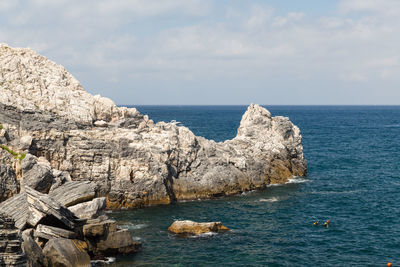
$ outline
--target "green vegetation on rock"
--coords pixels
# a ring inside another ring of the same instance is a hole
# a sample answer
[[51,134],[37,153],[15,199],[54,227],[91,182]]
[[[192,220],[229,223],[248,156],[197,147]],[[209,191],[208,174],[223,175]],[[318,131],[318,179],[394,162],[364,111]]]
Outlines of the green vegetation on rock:
[[10,154],[16,159],[17,159],[21,162],[26,156],[26,153],[19,153],[14,151],[5,145],[0,145],[0,148],[6,151]]

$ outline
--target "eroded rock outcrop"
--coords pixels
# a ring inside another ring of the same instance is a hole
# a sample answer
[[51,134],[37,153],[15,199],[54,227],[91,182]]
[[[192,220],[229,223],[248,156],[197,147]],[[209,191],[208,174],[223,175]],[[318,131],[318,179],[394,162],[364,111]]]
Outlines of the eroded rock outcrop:
[[0,213],[0,266],[16,266],[21,267],[26,266],[27,261],[26,257],[22,251],[21,246],[21,238],[19,230],[15,227],[13,219],[4,214]]
[[[170,203],[177,200],[207,198],[239,193],[246,190],[261,189],[272,183],[283,183],[293,176],[302,176],[306,174],[306,162],[303,155],[300,131],[285,117],[272,117],[267,110],[257,105],[250,105],[243,117],[235,139],[219,143],[194,135],[188,128],[171,123],[154,123],[135,109],[117,107],[111,100],[86,93],[76,79],[62,67],[29,49],[17,48],[0,45],[0,120],[3,136],[0,140],[17,154],[17,158],[24,153],[47,159],[53,169],[68,173],[73,181],[91,181],[97,184],[95,197],[106,197],[106,205],[110,208],[126,207],[131,208],[146,205]],[[19,160],[15,159],[12,164],[18,179],[19,173]],[[44,192],[53,190],[35,182],[35,188]],[[64,182],[52,181],[56,187]]]
[[[135,253],[142,244],[133,240],[131,233],[124,229],[119,228],[116,221],[109,219],[105,214],[90,220],[78,218],[73,212],[50,196],[25,186],[24,192],[14,196],[0,204],[0,265],[4,262],[15,262],[16,266],[21,262],[26,261],[23,251],[27,257],[27,266],[33,266],[37,267],[44,266],[90,266],[90,258],[102,259],[106,256]],[[75,193],[72,199],[78,204],[84,204],[86,199]],[[75,188],[78,183],[74,183],[74,187],[77,192],[83,192],[88,183],[79,183],[84,189]],[[58,189],[67,192],[71,189],[71,184],[62,186]],[[8,214],[10,218],[3,218],[1,214]],[[87,207],[90,213],[94,213]],[[95,210],[98,214],[98,206]],[[21,245],[21,235],[23,241]]]
[[211,233],[225,232],[231,230],[225,226],[220,222],[205,222],[201,223],[188,220],[185,220],[181,221],[174,221],[168,229],[169,232],[182,236],[198,235],[207,233]]

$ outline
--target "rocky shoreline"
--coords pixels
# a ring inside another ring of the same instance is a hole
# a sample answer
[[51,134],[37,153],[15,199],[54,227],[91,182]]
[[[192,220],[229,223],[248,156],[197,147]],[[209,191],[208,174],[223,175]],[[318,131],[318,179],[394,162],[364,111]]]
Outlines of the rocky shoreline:
[[[174,123],[154,122],[133,108],[118,107],[109,99],[88,94],[74,77],[62,67],[29,49],[10,47],[1,43],[0,50],[0,199],[0,210],[8,221],[10,215],[17,229],[26,232],[24,242],[30,238],[45,252],[51,244],[53,255],[59,246],[53,239],[66,239],[69,245],[94,257],[107,255],[96,251],[99,242],[91,241],[91,237],[85,234],[85,225],[100,224],[103,230],[102,240],[114,239],[121,232],[115,224],[100,216],[102,208],[133,208],[159,204],[168,204],[179,200],[202,199],[235,194],[250,190],[261,189],[273,183],[284,183],[294,176],[304,176],[308,172],[304,157],[300,130],[285,117],[273,117],[266,109],[254,104],[250,105],[243,116],[235,138],[219,143],[196,136],[187,128]],[[62,216],[49,213],[53,208],[44,211],[35,206],[35,197],[46,200],[58,209],[67,212]],[[23,219],[13,215],[12,210],[6,208],[9,203],[24,203],[30,212]],[[65,236],[54,237],[52,226],[70,232]],[[135,251],[120,245],[113,253],[129,253]],[[55,265],[48,260],[47,265]]]

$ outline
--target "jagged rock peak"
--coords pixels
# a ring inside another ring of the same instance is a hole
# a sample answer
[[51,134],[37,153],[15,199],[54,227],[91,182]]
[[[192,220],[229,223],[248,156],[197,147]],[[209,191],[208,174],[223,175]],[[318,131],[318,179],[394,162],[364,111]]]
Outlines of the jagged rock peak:
[[38,54],[30,48],[13,48],[5,44],[0,44],[0,97],[3,103],[17,108],[21,110],[45,111],[80,122],[89,123],[99,120],[109,121],[116,120],[126,117],[134,117],[138,115],[137,109],[118,108],[112,100],[97,95],[93,96],[86,92],[78,81],[62,66]]
[[260,127],[264,129],[269,129],[271,125],[272,118],[271,117],[271,113],[266,109],[256,104],[250,104],[245,113],[242,117],[240,124],[240,126],[238,129],[238,136],[252,136],[254,133],[254,128]]
[[[165,204],[181,200],[205,198],[236,194],[245,191],[264,188],[272,183],[284,183],[294,176],[301,176],[307,174],[307,168],[303,153],[302,140],[299,129],[285,117],[274,117],[264,108],[258,105],[251,104],[242,118],[237,136],[232,140],[217,143],[194,135],[188,128],[171,123],[160,122],[154,125],[148,117],[140,115],[135,109],[119,108],[109,99],[93,96],[85,92],[77,81],[60,66],[29,49],[13,48],[2,45],[0,51],[0,122],[4,126],[0,135],[0,140],[8,149],[1,152],[19,156],[21,151],[11,151],[17,147],[38,157],[45,157],[52,168],[70,176],[59,175],[51,169],[43,165],[43,172],[51,173],[52,188],[42,188],[43,192],[52,191],[70,178],[75,181],[93,181],[96,185],[95,197],[104,197],[107,208],[131,208],[159,204]],[[22,167],[22,181],[33,181],[29,185],[39,189],[40,180],[25,173],[26,168]],[[12,181],[21,176],[21,170],[15,169],[14,173],[10,172],[9,176]],[[17,158],[14,166],[20,166]],[[31,157],[28,155],[22,165]]]

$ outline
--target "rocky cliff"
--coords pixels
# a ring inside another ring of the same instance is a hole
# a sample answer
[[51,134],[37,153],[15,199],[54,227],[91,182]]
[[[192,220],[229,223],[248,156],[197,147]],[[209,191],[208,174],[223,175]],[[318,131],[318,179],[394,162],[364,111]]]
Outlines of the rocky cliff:
[[[253,189],[261,189],[272,183],[285,183],[290,177],[306,175],[306,162],[303,155],[302,140],[299,129],[284,117],[273,117],[265,108],[251,104],[242,118],[237,135],[234,139],[219,143],[194,135],[188,128],[165,122],[155,123],[146,116],[133,109],[118,107],[109,99],[88,94],[74,77],[62,67],[29,49],[8,47],[0,44],[0,143],[2,147],[0,162],[1,198],[5,199],[18,191],[22,182],[46,194],[52,187],[70,180],[90,180],[98,185],[96,196],[105,196],[108,208],[131,208],[146,205],[168,203],[178,200],[205,198],[234,194]],[[40,177],[29,178],[27,166],[32,159],[29,153],[37,157],[45,171]]]

